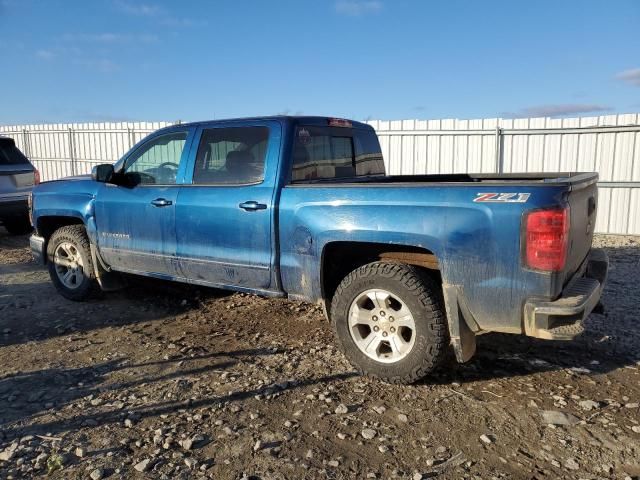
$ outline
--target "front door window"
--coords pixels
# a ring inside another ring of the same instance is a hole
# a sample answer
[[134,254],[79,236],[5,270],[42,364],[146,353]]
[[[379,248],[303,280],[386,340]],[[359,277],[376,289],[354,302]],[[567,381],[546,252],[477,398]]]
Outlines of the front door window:
[[123,172],[130,184],[136,185],[141,184],[172,185],[176,183],[177,174],[188,132],[174,132],[174,133],[158,136],[143,145],[126,160]]

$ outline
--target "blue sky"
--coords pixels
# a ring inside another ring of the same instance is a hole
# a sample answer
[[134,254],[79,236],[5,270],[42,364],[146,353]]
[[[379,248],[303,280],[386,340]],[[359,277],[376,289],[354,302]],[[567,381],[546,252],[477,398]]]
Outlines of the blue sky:
[[332,115],[357,119],[472,118],[504,116],[569,116],[640,112],[640,0],[590,1],[371,0],[239,0],[229,1],[93,0],[0,0],[0,52],[4,66],[0,84],[0,124],[88,121],[155,120],[193,120],[282,113]]

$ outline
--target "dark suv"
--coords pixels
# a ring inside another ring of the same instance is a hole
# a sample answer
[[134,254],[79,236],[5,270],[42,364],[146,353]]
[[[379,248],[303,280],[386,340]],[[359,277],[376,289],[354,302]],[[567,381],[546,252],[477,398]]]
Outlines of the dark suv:
[[34,185],[39,184],[39,172],[33,166],[22,152],[17,148],[13,139],[0,136],[0,223],[12,234],[25,234],[31,230],[31,223],[29,217],[28,199]]

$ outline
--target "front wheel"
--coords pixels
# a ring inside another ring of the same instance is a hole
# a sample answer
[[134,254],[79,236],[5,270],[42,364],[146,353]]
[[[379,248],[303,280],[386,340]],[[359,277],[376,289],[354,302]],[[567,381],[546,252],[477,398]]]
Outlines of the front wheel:
[[343,351],[354,367],[364,374],[379,378],[390,383],[412,383],[432,372],[446,356],[448,337],[440,290],[435,281],[416,268],[408,265],[380,262],[375,262],[361,267],[351,272],[340,284],[332,300],[331,316],[337,336]]
[[48,268],[50,277],[57,291],[64,297],[70,300],[79,301],[86,300],[99,292],[99,286],[95,277],[95,272],[92,261],[89,240],[83,225],[69,225],[55,231],[49,240],[47,247]]

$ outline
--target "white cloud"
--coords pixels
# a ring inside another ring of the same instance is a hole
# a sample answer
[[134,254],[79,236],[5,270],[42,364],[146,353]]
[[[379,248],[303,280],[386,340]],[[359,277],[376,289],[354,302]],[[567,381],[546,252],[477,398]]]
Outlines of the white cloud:
[[160,6],[155,4],[133,3],[123,1],[119,1],[115,3],[117,7],[124,12],[132,15],[145,16],[155,16],[159,14],[164,13],[164,9]]
[[139,34],[119,33],[105,32],[103,33],[87,34],[83,33],[79,34],[69,33],[62,36],[62,40],[70,42],[91,42],[107,44],[140,43],[156,43],[160,38],[154,34]]
[[141,4],[124,1],[117,1],[116,5],[121,11],[130,15],[149,17],[157,20],[160,25],[177,28],[183,28],[207,24],[204,20],[176,16],[166,9],[156,4]]
[[159,19],[159,23],[164,26],[177,28],[184,27],[189,27],[206,25],[206,21],[202,20],[196,20],[189,18],[180,17],[176,17],[169,15],[165,15]]
[[54,59],[57,55],[54,51],[46,49],[41,49],[37,51],[36,52],[36,56],[41,59],[44,60],[49,61]]
[[636,69],[631,69],[618,73],[615,78],[630,84],[634,86],[640,86],[640,68],[634,68]]
[[598,104],[591,104],[572,103],[568,104],[550,104],[526,107],[516,112],[502,112],[505,117],[558,117],[581,114],[592,113],[600,113],[612,110],[612,107]]
[[370,13],[376,13],[382,10],[383,6],[382,2],[378,0],[337,0],[335,3],[335,9],[337,13],[350,16],[359,16]]
[[96,70],[102,73],[112,73],[118,71],[120,68],[120,66],[111,60],[102,58],[104,59],[94,59],[82,62],[86,66],[94,70]]
[[99,58],[87,57],[87,54],[78,48],[72,47],[67,48],[63,47],[57,47],[59,48],[43,49],[37,50],[35,53],[36,57],[44,61],[50,62],[54,61],[68,60],[77,65],[102,73],[111,73],[121,70],[121,65],[112,60],[107,58]]

